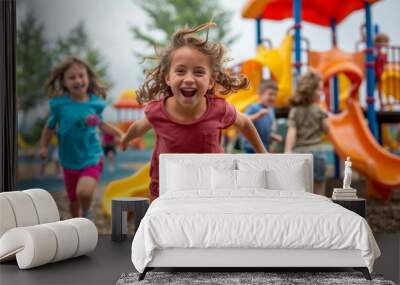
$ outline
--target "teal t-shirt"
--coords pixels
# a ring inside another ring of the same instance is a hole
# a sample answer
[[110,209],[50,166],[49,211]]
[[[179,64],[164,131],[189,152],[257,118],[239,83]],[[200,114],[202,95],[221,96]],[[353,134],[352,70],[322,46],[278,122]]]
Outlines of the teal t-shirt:
[[89,94],[89,100],[82,102],[77,101],[66,95],[55,97],[50,100],[50,113],[47,124],[48,127],[56,130],[58,139],[59,149],[59,157],[62,168],[69,169],[79,170],[91,165],[96,165],[99,161],[103,153],[99,136],[98,126],[102,120],[102,114],[107,102],[100,97],[93,94]]

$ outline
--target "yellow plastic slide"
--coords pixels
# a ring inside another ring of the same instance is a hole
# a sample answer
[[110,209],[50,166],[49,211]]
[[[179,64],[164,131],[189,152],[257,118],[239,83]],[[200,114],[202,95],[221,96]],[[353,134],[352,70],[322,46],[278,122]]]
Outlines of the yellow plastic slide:
[[[278,48],[272,49],[267,49],[261,45],[258,48],[258,52],[256,56],[248,60],[243,63],[241,72],[247,76],[250,82],[250,86],[247,90],[243,90],[233,94],[227,98],[228,102],[236,107],[240,112],[244,112],[248,106],[258,101],[257,89],[263,76],[263,66],[268,67],[274,79],[278,82],[279,90],[276,102],[277,107],[282,107],[287,106],[289,97],[291,96],[292,84],[292,51],[293,39],[292,35],[287,35],[283,40]],[[236,138],[237,134],[233,128],[229,128],[225,133],[231,140]]]
[[268,68],[274,79],[278,82],[279,90],[276,102],[276,107],[286,107],[288,104],[288,100],[292,93],[292,60],[293,40],[293,36],[289,33],[283,40],[278,48],[272,49],[268,49],[263,46],[262,45],[258,47],[258,52],[254,59],[259,62],[264,66],[268,67]]
[[353,162],[353,168],[367,177],[374,186],[375,190],[382,198],[386,200],[390,198],[390,191],[395,188],[400,186],[400,157],[390,153],[377,143],[369,129],[361,108],[358,102],[350,98],[348,101],[348,109],[337,115],[332,116],[328,119],[330,128],[329,137],[341,159],[345,160],[347,156],[350,156]]
[[109,216],[111,216],[111,204],[112,198],[121,197],[149,197],[149,190],[150,178],[149,174],[150,168],[150,163],[148,163],[137,171],[134,175],[118,180],[112,182],[107,185],[105,192],[103,195],[102,204],[103,211]]
[[242,112],[251,104],[257,102],[257,89],[259,84],[262,79],[262,70],[263,66],[268,67],[274,79],[278,82],[279,90],[276,102],[277,107],[285,107],[288,103],[288,99],[291,95],[292,87],[292,53],[293,39],[292,35],[287,35],[283,40],[278,48],[272,49],[267,49],[261,45],[258,48],[258,52],[256,56],[246,61],[242,65],[242,72],[250,79],[250,85],[248,90],[240,91],[228,97],[227,101],[236,106],[238,110]]
[[239,91],[229,96],[227,99],[228,102],[236,107],[240,112],[244,112],[247,107],[251,104],[255,103],[257,101],[258,97],[256,93],[257,88],[262,78],[262,66],[259,62],[252,60],[248,60],[242,64],[242,73],[246,75],[250,81],[248,89]]

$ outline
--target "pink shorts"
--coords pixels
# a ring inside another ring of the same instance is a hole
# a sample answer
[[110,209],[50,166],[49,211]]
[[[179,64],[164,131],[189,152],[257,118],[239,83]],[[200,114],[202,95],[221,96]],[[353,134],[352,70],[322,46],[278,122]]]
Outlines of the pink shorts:
[[66,169],[63,170],[64,174],[64,181],[67,192],[68,197],[71,202],[73,202],[77,200],[77,195],[76,190],[78,182],[80,178],[85,176],[88,177],[92,177],[97,181],[99,181],[101,173],[103,169],[104,160],[101,158],[97,165],[90,165],[85,168],[80,170]]

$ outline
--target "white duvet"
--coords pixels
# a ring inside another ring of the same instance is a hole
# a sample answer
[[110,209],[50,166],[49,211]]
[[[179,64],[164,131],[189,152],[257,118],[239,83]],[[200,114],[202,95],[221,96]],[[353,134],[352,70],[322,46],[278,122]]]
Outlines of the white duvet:
[[239,191],[227,192],[210,193],[190,191],[166,193],[153,202],[138,228],[132,244],[132,261],[136,269],[141,273],[152,258],[155,249],[176,248],[272,248],[277,249],[284,248],[297,249],[359,249],[367,267],[371,273],[374,260],[380,256],[380,252],[369,226],[364,218],[332,202],[328,198],[310,193],[295,191],[283,191],[260,189],[249,189]]

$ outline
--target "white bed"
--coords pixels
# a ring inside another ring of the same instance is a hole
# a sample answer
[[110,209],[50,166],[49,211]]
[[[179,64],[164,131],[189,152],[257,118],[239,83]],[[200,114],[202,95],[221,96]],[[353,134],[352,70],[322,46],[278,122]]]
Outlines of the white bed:
[[372,271],[374,261],[380,254],[379,248],[365,219],[319,195],[312,194],[312,156],[307,154],[164,154],[160,156],[160,197],[153,202],[137,230],[132,245],[132,261],[135,267],[141,274],[140,279],[144,278],[146,271],[156,267],[329,267],[353,267],[361,270],[368,280]]

